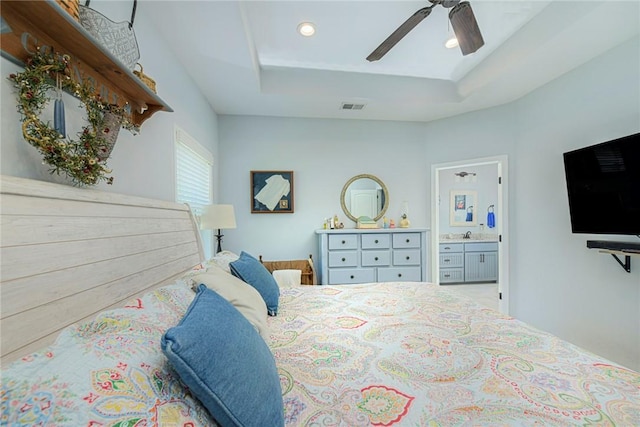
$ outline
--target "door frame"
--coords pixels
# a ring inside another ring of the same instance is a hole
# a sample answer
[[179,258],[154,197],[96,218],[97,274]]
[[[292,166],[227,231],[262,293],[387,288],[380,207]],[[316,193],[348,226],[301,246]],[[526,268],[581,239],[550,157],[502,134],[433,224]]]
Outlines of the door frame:
[[[439,184],[439,173],[446,170],[456,169],[467,167],[496,164],[498,177],[498,207],[495,212],[498,219],[496,227],[499,238],[498,247],[498,277],[499,311],[505,314],[509,314],[509,249],[508,182],[508,159],[507,155],[496,156],[436,164],[431,165],[432,196],[431,201],[431,241],[431,281],[439,285],[439,249],[440,221],[439,206],[441,199]],[[445,196],[445,202],[449,203],[449,198]]]

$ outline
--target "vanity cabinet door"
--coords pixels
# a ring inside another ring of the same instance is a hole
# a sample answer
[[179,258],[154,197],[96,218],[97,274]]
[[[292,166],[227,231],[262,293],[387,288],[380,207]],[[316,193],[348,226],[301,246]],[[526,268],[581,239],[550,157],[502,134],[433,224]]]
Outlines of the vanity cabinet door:
[[491,281],[496,281],[498,274],[498,265],[497,252],[467,252],[465,255],[465,281],[468,282]]

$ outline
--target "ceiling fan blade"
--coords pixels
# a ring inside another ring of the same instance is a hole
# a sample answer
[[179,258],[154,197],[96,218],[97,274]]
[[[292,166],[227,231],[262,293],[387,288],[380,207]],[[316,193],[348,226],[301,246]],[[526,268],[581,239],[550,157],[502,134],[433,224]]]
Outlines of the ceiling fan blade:
[[431,13],[431,9],[435,6],[431,6],[420,9],[416,12],[401,25],[366,58],[369,61],[376,61],[380,59],[394,46],[416,26]]
[[467,55],[473,53],[485,44],[470,4],[466,0],[453,7],[449,13],[449,18],[463,55]]

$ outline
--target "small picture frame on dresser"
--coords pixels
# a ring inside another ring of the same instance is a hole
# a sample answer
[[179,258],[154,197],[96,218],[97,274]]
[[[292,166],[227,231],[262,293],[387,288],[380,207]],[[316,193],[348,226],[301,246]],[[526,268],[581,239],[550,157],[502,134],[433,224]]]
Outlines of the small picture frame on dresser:
[[251,213],[294,213],[294,188],[293,171],[250,171],[251,193]]

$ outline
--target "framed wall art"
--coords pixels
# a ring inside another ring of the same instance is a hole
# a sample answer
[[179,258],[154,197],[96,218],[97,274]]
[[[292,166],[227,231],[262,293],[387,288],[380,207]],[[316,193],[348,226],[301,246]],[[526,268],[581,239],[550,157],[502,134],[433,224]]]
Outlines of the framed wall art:
[[251,213],[294,213],[294,182],[293,171],[250,171],[251,193]]
[[477,216],[475,210],[477,203],[477,192],[469,190],[451,190],[450,197],[450,226],[477,226]]

